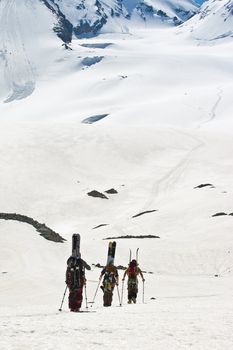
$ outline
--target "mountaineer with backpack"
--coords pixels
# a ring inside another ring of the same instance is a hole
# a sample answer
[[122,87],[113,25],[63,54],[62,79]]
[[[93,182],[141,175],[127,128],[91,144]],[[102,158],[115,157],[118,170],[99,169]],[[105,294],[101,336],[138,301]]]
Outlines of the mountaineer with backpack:
[[124,282],[126,275],[128,276],[128,284],[127,282],[128,288],[128,302],[129,304],[133,303],[131,302],[136,303],[137,296],[138,290],[138,275],[140,275],[142,279],[143,283],[144,283],[145,280],[141,270],[138,266],[138,264],[136,260],[134,258],[130,263],[123,276],[122,282]]
[[75,312],[79,312],[81,307],[83,297],[82,295],[83,291],[83,287],[86,285],[85,270],[86,269],[91,271],[91,267],[82,259],[81,258],[81,254],[78,255],[80,256],[70,256],[67,261],[66,280],[67,287],[69,288],[69,307],[70,311]]
[[102,271],[99,279],[101,282],[102,277],[104,277],[103,280],[102,286],[100,287],[103,291],[104,295],[103,296],[103,306],[111,306],[112,302],[113,293],[115,285],[119,286],[118,285],[119,279],[117,268],[114,266],[113,261],[110,260],[106,266]]

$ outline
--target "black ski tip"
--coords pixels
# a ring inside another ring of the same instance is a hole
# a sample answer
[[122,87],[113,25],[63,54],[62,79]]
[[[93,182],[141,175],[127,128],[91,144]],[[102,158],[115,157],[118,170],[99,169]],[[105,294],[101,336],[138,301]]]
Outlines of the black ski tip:
[[63,310],[61,309],[57,310],[61,312]]

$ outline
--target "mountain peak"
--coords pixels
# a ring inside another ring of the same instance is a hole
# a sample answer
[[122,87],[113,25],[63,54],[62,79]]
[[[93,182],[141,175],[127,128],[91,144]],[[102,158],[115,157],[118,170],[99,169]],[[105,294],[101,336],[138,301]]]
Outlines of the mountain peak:
[[219,39],[227,37],[233,37],[233,0],[210,0],[202,4],[199,13],[186,23],[185,22],[184,28],[186,28],[191,32],[194,37],[198,39],[211,40]]

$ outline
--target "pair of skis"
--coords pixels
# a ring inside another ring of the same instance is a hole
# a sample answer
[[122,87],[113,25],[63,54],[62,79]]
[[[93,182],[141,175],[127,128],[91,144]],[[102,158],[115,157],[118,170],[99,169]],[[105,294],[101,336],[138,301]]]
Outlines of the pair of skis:
[[[132,258],[132,251],[130,248],[129,260],[129,264],[131,262]],[[136,249],[136,255],[135,253],[136,256],[136,260],[138,264],[138,256],[139,248]]]

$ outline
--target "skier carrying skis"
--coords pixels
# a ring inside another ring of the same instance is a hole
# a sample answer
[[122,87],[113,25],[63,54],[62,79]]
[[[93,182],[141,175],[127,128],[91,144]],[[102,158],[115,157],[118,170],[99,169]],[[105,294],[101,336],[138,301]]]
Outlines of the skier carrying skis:
[[72,256],[68,258],[67,262],[66,279],[66,283],[69,289],[69,307],[70,311],[75,312],[79,312],[81,307],[83,296],[82,297],[83,290],[84,285],[85,287],[86,282],[85,273],[85,269],[90,270],[91,270],[91,268],[82,258],[81,260],[81,255],[78,257]]
[[116,267],[114,265],[112,260],[110,260],[106,266],[102,271],[99,279],[101,282],[101,280],[104,275],[102,287],[100,287],[103,291],[104,292],[103,299],[103,306],[111,306],[114,288],[116,284],[118,287],[119,279],[118,272]]
[[145,280],[141,270],[138,266],[138,264],[136,260],[134,258],[129,264],[129,265],[125,272],[124,273],[122,281],[124,282],[126,275],[128,276],[128,284],[127,282],[128,288],[128,303],[130,304],[133,303],[131,302],[136,303],[136,301],[138,290],[138,275],[140,275],[142,279],[143,283]]

